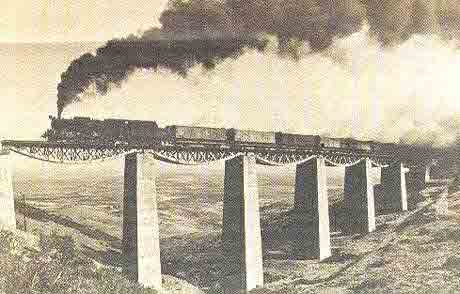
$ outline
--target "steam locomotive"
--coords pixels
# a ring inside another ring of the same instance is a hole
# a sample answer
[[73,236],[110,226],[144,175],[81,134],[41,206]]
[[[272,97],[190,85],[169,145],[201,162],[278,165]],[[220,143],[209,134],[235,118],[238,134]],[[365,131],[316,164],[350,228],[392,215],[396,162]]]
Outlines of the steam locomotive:
[[370,141],[361,141],[350,138],[332,138],[315,135],[305,135],[280,132],[268,132],[247,130],[173,125],[160,128],[155,121],[112,119],[99,120],[86,117],[76,117],[72,119],[63,119],[50,116],[51,126],[43,135],[48,141],[61,142],[100,142],[140,146],[146,146],[158,144],[172,144],[189,143],[220,145],[231,147],[237,145],[260,146],[278,146],[316,150],[321,149],[347,149],[368,152],[375,150],[391,152],[394,144],[383,144]]

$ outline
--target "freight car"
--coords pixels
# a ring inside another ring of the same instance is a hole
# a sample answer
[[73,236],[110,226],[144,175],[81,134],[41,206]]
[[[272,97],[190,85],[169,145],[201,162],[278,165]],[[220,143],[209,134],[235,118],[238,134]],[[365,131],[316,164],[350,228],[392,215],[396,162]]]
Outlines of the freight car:
[[185,126],[173,125],[171,126],[167,126],[165,129],[166,136],[174,143],[183,142],[201,142],[222,143],[226,143],[227,137],[226,129],[222,128],[213,128],[201,127]]
[[371,151],[372,149],[372,142],[370,141],[362,141],[351,138],[337,138],[321,137],[320,142],[321,147],[326,148],[336,148],[352,150],[367,151]]
[[346,139],[342,139],[342,148],[344,148],[354,150],[371,151],[371,142],[369,141],[362,141],[351,138],[344,138]]
[[320,146],[324,148],[342,148],[342,146],[341,139],[337,138],[321,137],[320,140]]
[[248,130],[229,129],[227,132],[227,140],[234,144],[245,144],[249,143],[254,144],[260,144],[264,145],[271,144],[276,144],[276,137],[275,132],[268,132]]
[[304,147],[305,147],[313,149],[319,148],[318,147],[320,143],[320,136],[314,135],[308,135],[292,134],[286,133],[278,132],[275,134],[276,140],[276,144],[281,146]]

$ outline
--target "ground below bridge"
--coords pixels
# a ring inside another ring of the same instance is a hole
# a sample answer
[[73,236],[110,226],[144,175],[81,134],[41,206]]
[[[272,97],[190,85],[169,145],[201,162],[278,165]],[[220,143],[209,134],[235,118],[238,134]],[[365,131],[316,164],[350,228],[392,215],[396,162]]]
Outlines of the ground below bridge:
[[[297,260],[292,257],[292,240],[297,231],[291,222],[295,216],[291,211],[293,203],[291,192],[280,189],[273,190],[273,186],[292,186],[286,179],[260,176],[259,183],[261,191],[262,221],[264,244],[264,267],[266,287],[254,292],[261,293],[361,293],[385,293],[398,291],[402,293],[435,293],[445,290],[454,293],[460,288],[460,193],[449,195],[450,215],[440,216],[436,214],[436,205],[431,203],[431,199],[442,191],[435,187],[427,190],[421,195],[411,194],[408,213],[401,214],[379,214],[377,218],[377,230],[365,236],[340,234],[342,219],[340,189],[330,190],[331,206],[332,257],[320,263],[315,260]],[[218,293],[225,277],[231,276],[233,269],[223,266],[220,237],[221,215],[219,189],[221,177],[215,174],[214,185],[208,185],[205,192],[210,196],[203,199],[193,198],[193,190],[187,194],[180,195],[173,191],[169,194],[165,193],[160,203],[162,265],[164,273],[183,279],[209,293]],[[28,215],[28,230],[58,231],[75,236],[84,253],[105,264],[119,266],[120,257],[121,219],[116,207],[108,214],[105,205],[88,205],[88,201],[103,202],[102,199],[89,199],[83,195],[67,197],[76,201],[73,206],[67,205],[50,208],[42,205],[47,201],[32,202],[27,206],[22,206],[18,198],[18,222],[21,227],[24,214]],[[204,184],[198,180],[191,186],[203,192],[198,186]],[[166,177],[164,184],[173,179]]]

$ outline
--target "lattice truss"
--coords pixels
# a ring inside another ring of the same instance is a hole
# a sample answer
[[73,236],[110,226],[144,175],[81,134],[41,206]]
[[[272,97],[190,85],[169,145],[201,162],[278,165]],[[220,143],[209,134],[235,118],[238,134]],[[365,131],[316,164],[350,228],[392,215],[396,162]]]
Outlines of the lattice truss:
[[202,164],[216,161],[221,160],[225,160],[236,156],[242,153],[228,150],[220,150],[216,149],[212,150],[206,149],[184,149],[168,148],[166,149],[151,150],[147,152],[152,154],[155,158],[162,161],[176,164],[191,165]]
[[321,156],[325,158],[328,165],[335,166],[351,165],[359,161],[364,158],[370,158],[372,162],[375,166],[384,166],[396,160],[392,157],[365,153],[359,153],[348,151],[326,150],[299,150],[291,149],[285,150],[273,148],[262,148],[234,149],[214,147],[166,146],[158,146],[154,148],[146,149],[135,149],[124,146],[83,146],[76,144],[47,144],[42,142],[35,144],[31,143],[25,144],[3,144],[2,149],[15,152],[22,155],[36,159],[49,162],[75,164],[98,161],[117,158],[132,152],[143,152],[150,153],[158,160],[175,164],[190,165],[204,164],[220,160],[225,160],[243,154],[250,154],[256,157],[258,164],[277,166],[278,165],[295,164],[316,156]]
[[127,150],[120,148],[98,147],[89,148],[85,147],[69,146],[13,146],[6,148],[10,151],[38,160],[59,163],[77,163],[101,160],[110,159],[127,153]]
[[211,150],[189,149],[161,149],[157,151],[150,151],[149,153],[153,154],[158,160],[179,164],[186,164],[190,165],[206,163],[221,160],[226,160],[236,156],[245,154],[255,156],[259,164],[270,165],[280,165],[289,164],[301,161],[313,156],[314,152],[306,152],[298,153],[275,150],[229,150],[231,149],[223,150]]

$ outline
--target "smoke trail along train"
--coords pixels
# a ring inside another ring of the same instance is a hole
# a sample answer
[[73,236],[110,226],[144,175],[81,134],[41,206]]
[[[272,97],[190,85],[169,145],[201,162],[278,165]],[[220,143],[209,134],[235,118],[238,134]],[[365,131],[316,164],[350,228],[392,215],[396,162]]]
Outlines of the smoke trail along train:
[[144,32],[141,36],[130,36],[124,39],[115,39],[98,49],[95,55],[87,53],[73,61],[62,75],[58,88],[57,113],[60,118],[65,106],[80,99],[80,95],[92,84],[95,84],[97,92],[104,96],[112,85],[118,85],[138,68],[156,69],[162,67],[184,76],[189,68],[199,64],[210,70],[222,60],[228,58],[236,58],[242,54],[244,48],[253,48],[263,51],[266,47],[268,34],[278,39],[280,54],[301,58],[299,48],[306,42],[314,53],[329,48],[335,38],[342,38],[360,30],[365,22],[369,25],[371,33],[385,46],[392,46],[408,40],[414,34],[440,35],[444,38],[458,38],[460,23],[460,0],[446,1],[412,0],[284,0],[171,0],[160,16],[161,28],[153,28]]

